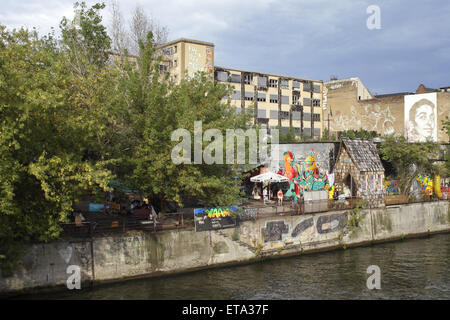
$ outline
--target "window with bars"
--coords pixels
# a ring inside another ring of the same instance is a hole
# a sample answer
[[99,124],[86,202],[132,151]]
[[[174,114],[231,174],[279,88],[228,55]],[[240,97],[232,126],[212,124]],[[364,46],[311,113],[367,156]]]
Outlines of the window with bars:
[[244,83],[249,85],[253,83],[253,74],[245,74],[244,79]]
[[270,94],[270,103],[278,103],[278,95],[272,94]]
[[258,92],[257,101],[262,102],[266,102],[266,94],[264,93]]
[[313,107],[320,107],[320,99],[313,99],[312,102]]
[[253,101],[254,97],[254,93],[252,92],[245,91],[244,99],[248,101]]
[[275,88],[279,87],[278,86],[278,80],[276,79],[269,79],[269,86]]

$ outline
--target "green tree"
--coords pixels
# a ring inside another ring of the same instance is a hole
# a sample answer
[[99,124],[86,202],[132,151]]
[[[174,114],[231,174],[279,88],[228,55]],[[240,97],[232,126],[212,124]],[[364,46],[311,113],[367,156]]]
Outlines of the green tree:
[[97,137],[105,124],[101,122],[103,118],[96,118],[97,108],[102,102],[98,97],[102,90],[106,90],[102,75],[98,71],[98,61],[83,61],[84,77],[75,74],[69,66],[72,61],[67,59],[71,54],[69,47],[62,46],[50,35],[39,38],[36,32],[30,32],[24,29],[9,31],[1,25],[0,30],[0,148],[0,225],[0,266],[4,275],[8,274],[13,269],[24,243],[31,241],[41,241],[46,242],[58,238],[61,230],[59,223],[67,221],[74,203],[78,200],[83,192],[99,188],[106,190],[108,181],[112,178],[107,161],[94,161],[87,156],[87,150],[98,147]]
[[439,173],[439,166],[430,160],[430,156],[438,150],[439,144],[434,142],[418,143],[410,143],[402,136],[397,137],[393,136],[386,136],[380,146],[379,152],[383,160],[388,161],[392,164],[400,181],[400,185],[399,185],[401,193],[407,194],[414,178],[419,174],[428,175]]
[[[251,118],[246,114],[236,115],[235,110],[228,104],[222,102],[222,98],[228,93],[227,88],[221,84],[214,83],[211,74],[197,74],[194,78],[184,80],[178,85],[170,82],[167,74],[160,73],[159,66],[160,58],[154,44],[151,31],[146,42],[140,42],[141,51],[135,65],[131,62],[125,65],[125,72],[122,72],[121,85],[117,87],[118,96],[123,97],[131,132],[125,138],[129,143],[130,150],[123,156],[119,177],[148,196],[156,196],[168,201],[176,201],[180,206],[188,199],[196,199],[208,205],[227,205],[239,202],[240,180],[235,178],[239,175],[230,165],[222,164],[174,164],[171,158],[172,149],[179,141],[171,141],[172,131],[181,128],[188,130],[191,134],[191,143],[193,144],[194,121],[202,121],[203,132],[208,129],[219,129],[224,138],[226,129],[240,128],[245,129]],[[204,142],[203,147],[210,143]]]

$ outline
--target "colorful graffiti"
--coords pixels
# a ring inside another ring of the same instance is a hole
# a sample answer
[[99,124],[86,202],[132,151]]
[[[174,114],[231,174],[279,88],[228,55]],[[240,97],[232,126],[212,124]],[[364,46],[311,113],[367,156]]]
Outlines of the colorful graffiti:
[[330,190],[327,174],[325,172],[321,171],[316,162],[316,156],[313,149],[307,156],[303,164],[301,165],[295,163],[295,157],[292,152],[288,151],[283,153],[284,163],[284,168],[280,167],[278,173],[289,178],[289,187],[284,196],[287,198],[293,198],[296,202],[304,191],[309,191]]
[[225,228],[237,226],[238,220],[231,215],[231,211],[238,212],[238,206],[231,206],[224,208],[219,207],[209,208],[194,208],[194,217],[195,229],[197,232],[201,231],[205,231]]
[[422,195],[427,196],[431,196],[433,193],[433,181],[427,174],[426,176],[418,175],[416,178],[420,185],[420,190]]
[[389,176],[385,178],[384,185],[386,192],[389,195],[395,195],[400,194],[399,180],[394,179],[393,180],[391,176]]

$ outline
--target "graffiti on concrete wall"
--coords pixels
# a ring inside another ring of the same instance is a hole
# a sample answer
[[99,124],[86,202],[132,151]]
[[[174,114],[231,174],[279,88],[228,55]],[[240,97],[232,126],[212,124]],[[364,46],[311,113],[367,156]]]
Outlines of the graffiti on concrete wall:
[[219,207],[209,208],[198,208],[194,209],[194,213],[195,231],[205,231],[219,229],[236,226],[237,221],[231,214],[232,211],[237,212],[239,208],[236,206],[232,206],[224,208]]
[[317,219],[317,232],[321,234],[323,234],[343,230],[345,223],[347,219],[346,215],[342,213],[343,214],[333,214],[329,215],[321,216]]
[[267,222],[265,227],[261,228],[261,234],[264,240],[264,242],[275,241],[281,241],[282,239],[283,234],[287,234],[289,231],[289,225],[284,223],[286,222],[282,221],[273,221]]
[[314,221],[312,217],[307,219],[301,221],[301,222],[296,225],[292,232],[291,237],[295,238],[296,237],[300,235],[307,230],[314,226]]

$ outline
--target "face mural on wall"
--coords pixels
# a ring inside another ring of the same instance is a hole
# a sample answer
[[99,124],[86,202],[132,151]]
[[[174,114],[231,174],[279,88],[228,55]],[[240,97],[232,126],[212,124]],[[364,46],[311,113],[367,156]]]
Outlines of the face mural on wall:
[[406,95],[404,98],[405,130],[405,136],[409,142],[424,142],[428,140],[436,142],[437,140],[437,130],[436,93],[428,93],[424,94]]

